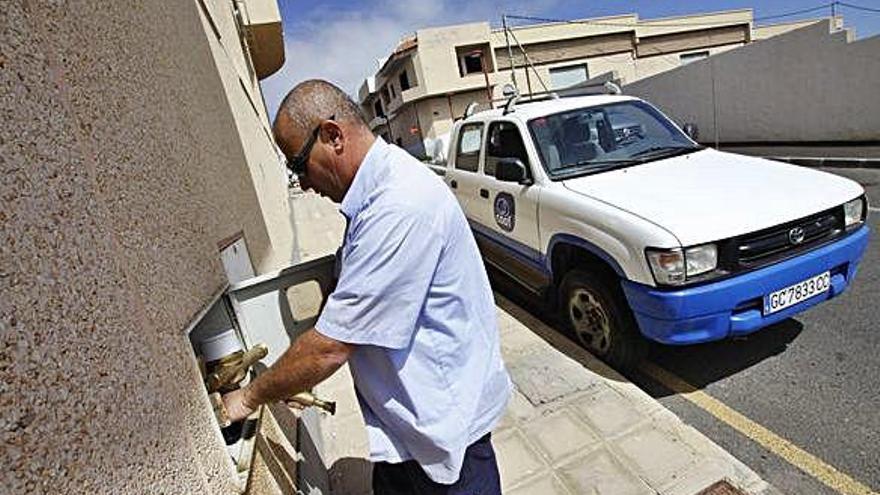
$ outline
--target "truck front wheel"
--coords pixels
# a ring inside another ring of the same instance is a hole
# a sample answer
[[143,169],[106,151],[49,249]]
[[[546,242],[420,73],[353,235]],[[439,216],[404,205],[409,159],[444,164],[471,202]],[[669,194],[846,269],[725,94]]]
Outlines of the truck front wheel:
[[625,369],[633,367],[639,363],[647,351],[647,342],[638,331],[637,325],[623,295],[616,278],[579,270],[572,270],[564,277],[560,286],[560,307],[563,321],[574,334],[582,346],[602,360],[619,369]]

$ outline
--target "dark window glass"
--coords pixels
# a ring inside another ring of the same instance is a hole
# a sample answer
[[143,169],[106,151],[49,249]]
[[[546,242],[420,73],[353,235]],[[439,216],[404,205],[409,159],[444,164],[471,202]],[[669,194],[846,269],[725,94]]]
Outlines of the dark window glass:
[[472,172],[478,171],[480,150],[482,142],[483,123],[465,124],[459,132],[455,165],[456,169]]
[[381,101],[377,99],[374,103],[374,109],[376,117],[383,117],[385,116]]
[[462,55],[460,62],[460,70],[462,76],[474,73],[481,73],[483,70],[482,55],[482,51],[476,50]]
[[497,163],[501,158],[518,158],[529,170],[529,163],[527,154],[521,134],[516,125],[511,122],[495,122],[490,125],[488,133],[488,140],[486,146],[486,157],[484,165],[484,174],[494,177]]
[[407,72],[405,70],[399,74],[399,81],[401,89],[401,91],[405,91],[411,87],[409,81]]

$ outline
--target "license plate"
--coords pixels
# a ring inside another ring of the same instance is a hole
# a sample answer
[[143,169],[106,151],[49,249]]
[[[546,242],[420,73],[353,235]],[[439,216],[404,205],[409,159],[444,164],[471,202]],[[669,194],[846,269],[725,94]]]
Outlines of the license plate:
[[764,314],[766,315],[774,313],[796,304],[805,300],[827,292],[830,287],[830,272],[825,272],[821,274],[769,294],[764,297]]

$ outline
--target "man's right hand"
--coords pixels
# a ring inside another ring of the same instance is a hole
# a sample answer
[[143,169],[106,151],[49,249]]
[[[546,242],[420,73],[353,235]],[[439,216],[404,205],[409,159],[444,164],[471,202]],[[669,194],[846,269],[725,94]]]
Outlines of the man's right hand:
[[235,422],[246,418],[252,414],[257,408],[250,405],[246,388],[240,388],[222,396],[223,403],[228,417],[231,422]]

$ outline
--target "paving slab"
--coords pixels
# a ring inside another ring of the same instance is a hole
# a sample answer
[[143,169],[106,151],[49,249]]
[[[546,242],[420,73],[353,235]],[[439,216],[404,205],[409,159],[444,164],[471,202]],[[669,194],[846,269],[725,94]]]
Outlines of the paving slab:
[[546,465],[541,459],[540,455],[531,442],[526,439],[522,432],[515,429],[510,429],[493,436],[493,444],[495,448],[501,476],[503,490],[507,490],[533,478],[537,475],[546,472]]
[[581,456],[572,460],[558,468],[561,478],[569,489],[575,493],[582,494],[651,495],[656,493],[612,453],[605,447]]
[[505,491],[508,495],[573,495],[558,478],[558,477],[550,473],[546,473],[538,477],[513,489]]
[[600,437],[587,425],[567,409],[563,409],[542,417],[523,425],[522,429],[531,443],[537,446],[547,462],[552,465],[557,464],[567,457],[597,448],[601,443]]
[[696,452],[676,435],[671,434],[652,423],[645,423],[640,427],[619,438],[614,445],[615,449],[626,462],[630,466],[638,473],[640,477],[652,486],[658,487],[663,486],[673,481],[684,472],[688,471],[700,461]]
[[[598,359],[518,306],[496,293],[502,352],[515,386],[506,414],[492,435],[498,459],[504,493],[517,495],[632,494],[694,495],[721,481],[749,495],[766,495],[777,492],[757,474]],[[323,457],[328,466],[333,494],[370,493],[368,446],[348,368],[344,367],[315,391],[337,401],[339,416],[322,415]],[[335,252],[342,238],[344,223],[335,205],[312,194],[291,195],[294,227],[306,237],[299,245],[297,259],[306,260]]]
[[505,354],[505,361],[510,375],[518,390],[535,406],[553,403],[563,398],[582,392],[587,392],[601,385],[600,381],[592,374],[584,373],[582,368],[570,359],[558,363],[558,352],[546,345],[542,345],[526,354],[510,356]]
[[577,413],[603,437],[609,439],[616,437],[648,420],[647,416],[617,391],[610,387],[603,387],[603,390],[599,393],[579,401],[574,407]]

